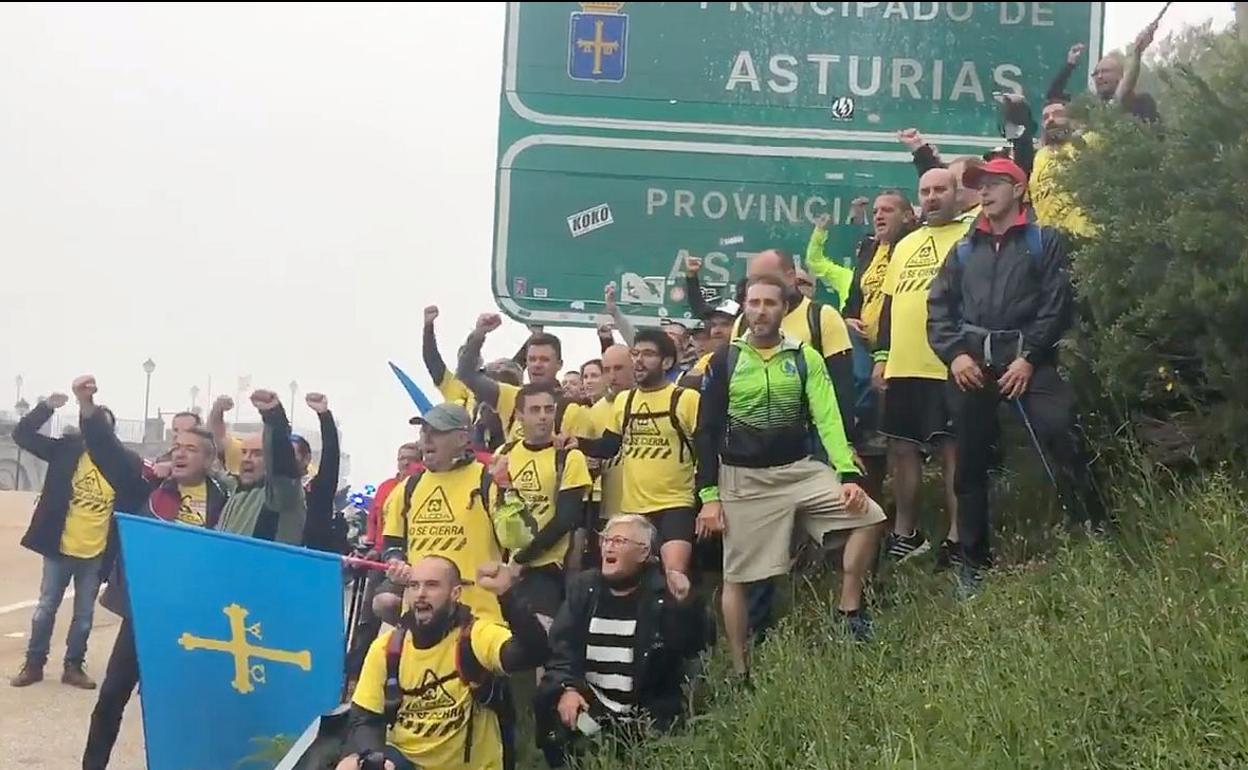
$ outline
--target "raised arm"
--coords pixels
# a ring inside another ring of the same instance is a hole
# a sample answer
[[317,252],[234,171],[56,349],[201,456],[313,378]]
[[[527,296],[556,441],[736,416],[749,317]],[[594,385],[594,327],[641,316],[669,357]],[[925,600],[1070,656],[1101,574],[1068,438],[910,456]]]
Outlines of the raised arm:
[[221,395],[214,402],[207,419],[207,427],[211,431],[219,453],[224,455],[226,443],[228,439],[224,414],[234,408],[234,401],[229,395]]
[[1131,53],[1126,63],[1124,75],[1117,88],[1115,95],[1115,101],[1126,111],[1131,111],[1132,101],[1135,96],[1135,91],[1142,69],[1142,57],[1144,52],[1152,43],[1160,20],[1160,16],[1143,29],[1135,41]]
[[39,432],[42,427],[53,415],[56,410],[64,406],[68,401],[68,396],[62,393],[54,393],[44,400],[40,400],[32,410],[17,423],[12,434],[15,443],[22,449],[48,463],[59,440],[46,436]]
[[1082,55],[1086,49],[1086,45],[1079,41],[1069,49],[1065,63],[1049,86],[1045,96],[1046,101],[1069,99],[1070,95],[1066,91],[1070,77],[1072,76]]
[[686,274],[685,278],[686,284],[686,299],[694,316],[704,320],[714,311],[713,306],[707,302],[701,291],[699,275],[702,265],[701,257],[686,256],[685,261]]
[[89,374],[76,379],[73,384],[73,392],[79,404],[80,426],[85,444],[92,460],[119,493],[127,497],[145,492],[147,486],[143,479],[143,462],[140,456],[123,445],[116,435],[115,428],[104,412],[95,406],[94,397],[98,390],[95,378]]
[[497,410],[499,393],[498,383],[478,369],[482,349],[487,335],[501,326],[502,320],[498,314],[483,314],[478,317],[474,330],[468,337],[460,353],[457,365],[456,376],[473,394],[477,402],[487,404]]
[[275,392],[260,390],[252,393],[251,400],[261,415],[264,427],[262,444],[266,468],[265,491],[265,506],[278,514],[271,539],[290,544],[302,544],[306,518],[306,505],[303,498],[302,481],[291,439],[290,423],[278,397]]
[[635,339],[635,329],[632,324],[624,315],[620,309],[616,300],[616,289],[615,284],[611,283],[604,289],[604,296],[607,312],[612,318],[625,343],[631,347]]
[[435,331],[435,322],[439,314],[439,309],[435,306],[429,306],[424,309],[424,322],[422,342],[422,356],[427,371],[436,387],[441,387],[448,374],[448,370],[444,360],[438,348]]

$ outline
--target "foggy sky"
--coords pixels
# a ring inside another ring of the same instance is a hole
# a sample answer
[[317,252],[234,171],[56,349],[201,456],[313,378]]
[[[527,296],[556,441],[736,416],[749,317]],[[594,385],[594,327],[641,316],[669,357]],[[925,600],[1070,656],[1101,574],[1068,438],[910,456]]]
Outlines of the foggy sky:
[[[415,434],[405,422],[414,409],[384,364],[393,359],[428,386],[419,352],[422,308],[438,301],[443,354],[451,358],[479,312],[494,310],[489,288],[494,173],[504,18],[504,5],[352,5],[61,5],[0,7],[0,293],[0,408],[12,409],[15,377],[23,374],[25,399],[68,388],[72,377],[87,371],[99,377],[100,400],[128,419],[142,416],[145,357],[158,363],[152,382],[152,411],[187,408],[192,384],[202,389],[197,403],[207,411],[209,389],[234,395],[240,374],[288,399],[290,380],[299,382],[296,428],[316,424],[302,400],[308,389],[327,393],[353,459],[355,484],[374,483],[391,472],[394,447]],[[1163,3],[1109,3],[1106,22],[1106,49],[1127,44]],[[1212,17],[1223,25],[1232,15],[1230,2],[1175,4],[1161,30]],[[570,367],[597,354],[591,331],[566,331],[565,358]],[[510,355],[526,334],[510,321],[487,344],[487,356]],[[251,404],[240,404],[243,419],[256,419]]]

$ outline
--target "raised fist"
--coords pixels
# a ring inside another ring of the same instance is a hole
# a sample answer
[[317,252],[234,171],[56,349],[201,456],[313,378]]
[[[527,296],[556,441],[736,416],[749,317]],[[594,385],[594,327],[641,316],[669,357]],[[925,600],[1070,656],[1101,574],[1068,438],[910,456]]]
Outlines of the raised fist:
[[531,335],[536,335],[544,333],[544,326],[541,324],[528,324],[527,327]]
[[1076,65],[1085,51],[1086,50],[1086,46],[1082,41],[1071,46],[1068,52],[1067,59],[1067,63],[1070,65]]
[[687,275],[696,275],[700,272],[702,265],[702,259],[698,257],[690,255],[685,257],[685,267]]
[[68,403],[68,396],[65,394],[57,392],[52,394],[46,399],[46,403],[51,409],[56,410],[64,406]]
[[255,390],[250,397],[250,401],[256,409],[262,412],[268,411],[280,406],[280,401],[278,396],[275,392],[267,390]]
[[922,136],[916,128],[908,128],[898,132],[898,140],[909,149],[913,152],[918,151],[926,143]]
[[93,375],[83,375],[74,380],[72,386],[72,391],[77,399],[81,402],[91,402],[94,396],[98,391],[97,383]]
[[[824,213],[817,216],[814,221],[814,226],[816,230],[822,231],[826,230],[831,221],[831,217],[828,213]],[[852,216],[852,207],[851,209],[851,218]]]
[[482,334],[488,334],[500,327],[502,323],[502,319],[500,315],[496,314],[486,313],[479,316],[476,323],[476,331]]
[[434,305],[424,308],[424,321],[425,325],[430,325],[434,323],[439,316],[439,308]]
[[323,414],[329,410],[328,400],[324,394],[311,392],[306,395],[305,400],[308,407],[318,414]]
[[216,398],[212,407],[212,411],[223,414],[232,410],[236,406],[234,401],[229,395],[221,395]]
[[604,288],[604,301],[609,312],[616,307],[616,286],[615,282],[610,282]]

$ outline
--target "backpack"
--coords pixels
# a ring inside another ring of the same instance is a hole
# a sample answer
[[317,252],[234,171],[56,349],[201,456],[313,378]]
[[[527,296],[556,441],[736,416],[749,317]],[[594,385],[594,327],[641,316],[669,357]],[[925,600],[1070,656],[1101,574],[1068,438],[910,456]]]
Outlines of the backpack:
[[[517,494],[510,495],[501,494],[490,514],[495,537],[503,549],[514,553],[528,546],[536,536],[541,528],[529,507]],[[555,481],[552,496],[552,506],[561,488],[569,449],[564,448],[555,449]],[[517,442],[511,441],[500,448],[496,455],[508,455]]]
[[[424,468],[407,477],[404,484],[403,495],[403,502],[400,515],[403,527],[403,537],[405,544],[407,541],[408,515],[411,509],[412,501],[412,496],[424,473]],[[489,488],[492,480],[488,467],[483,466],[481,477],[478,489],[471,494],[481,501],[488,517],[489,509]],[[472,498],[468,508],[472,507]]]
[[[683,463],[686,450],[691,457],[696,454],[692,443],[682,426],[678,417],[678,405],[681,397],[687,388],[677,386],[672,391],[668,411],[650,414],[652,418],[668,417],[679,440],[678,455],[679,461]],[[625,403],[621,429],[621,437],[626,436],[630,425],[636,416],[632,409],[634,398],[637,388],[629,389]]]
[[[1031,259],[1037,263],[1042,259],[1044,252],[1043,232],[1040,226],[1034,222],[1028,222],[1024,227],[1024,236],[1027,250]],[[959,269],[964,267],[973,249],[972,233],[968,233],[955,244],[955,256]]]
[[423,684],[412,690],[402,689],[399,679],[402,650],[407,637],[407,629],[401,624],[395,628],[387,642],[385,654],[386,664],[386,676],[383,686],[384,717],[388,728],[392,728],[396,722],[404,696],[419,696],[458,677],[467,686],[472,694],[468,718],[465,728],[467,734],[463,760],[465,765],[471,765],[472,725],[477,706],[490,708],[499,713],[500,721],[507,719],[507,709],[509,704],[501,678],[496,676],[481,664],[471,649],[471,634],[476,618],[469,612],[463,611],[458,628],[455,653],[455,671],[434,681]]

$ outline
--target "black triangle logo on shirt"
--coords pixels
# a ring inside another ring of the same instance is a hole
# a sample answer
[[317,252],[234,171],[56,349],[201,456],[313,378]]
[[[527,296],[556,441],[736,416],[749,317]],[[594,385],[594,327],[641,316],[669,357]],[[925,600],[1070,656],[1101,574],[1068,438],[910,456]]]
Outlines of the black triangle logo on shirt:
[[540,492],[542,489],[535,459],[531,459],[513,479],[513,488],[518,491],[523,492]]
[[98,499],[104,496],[99,473],[97,470],[92,469],[87,473],[78,478],[74,483],[74,490],[82,497],[93,499]]
[[434,671],[427,668],[420,685],[417,689],[418,694],[411,697],[411,701],[416,709],[422,711],[453,708],[456,704],[455,700],[440,682]]
[[452,523],[454,518],[449,501],[442,486],[438,485],[434,489],[417,508],[414,523]]
[[940,257],[933,236],[929,235],[921,246],[907,261],[905,266],[906,268],[929,267],[933,267],[940,264]]
[[661,435],[661,431],[656,423],[651,408],[646,404],[641,404],[632,415],[629,430],[632,435],[641,436],[657,436]]

